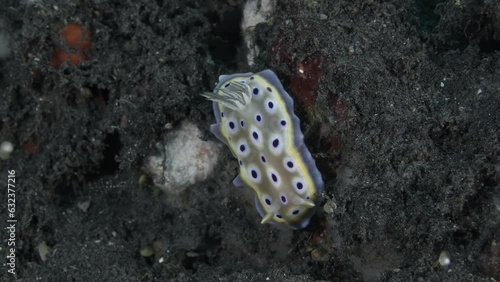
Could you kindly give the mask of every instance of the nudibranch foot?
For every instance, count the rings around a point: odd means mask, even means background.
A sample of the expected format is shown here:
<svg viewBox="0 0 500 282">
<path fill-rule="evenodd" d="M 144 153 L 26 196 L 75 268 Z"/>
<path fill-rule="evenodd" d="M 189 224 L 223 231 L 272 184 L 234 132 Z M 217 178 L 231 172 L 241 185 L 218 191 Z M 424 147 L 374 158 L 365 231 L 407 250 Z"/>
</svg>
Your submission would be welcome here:
<svg viewBox="0 0 500 282">
<path fill-rule="evenodd" d="M 233 185 L 237 187 L 241 187 L 245 186 L 245 184 L 241 178 L 240 175 L 237 175 L 234 179 L 232 183 L 233 183 Z"/>
<path fill-rule="evenodd" d="M 213 124 L 210 126 L 210 130 L 218 140 L 222 141 L 224 144 L 229 145 L 225 138 L 221 132 L 221 124 L 219 123 L 215 124 Z"/>
<path fill-rule="evenodd" d="M 272 218 L 274 217 L 275 213 L 274 211 L 269 211 L 268 213 L 264 215 L 261 221 L 261 224 L 265 224 L 266 223 L 271 222 Z"/>
</svg>

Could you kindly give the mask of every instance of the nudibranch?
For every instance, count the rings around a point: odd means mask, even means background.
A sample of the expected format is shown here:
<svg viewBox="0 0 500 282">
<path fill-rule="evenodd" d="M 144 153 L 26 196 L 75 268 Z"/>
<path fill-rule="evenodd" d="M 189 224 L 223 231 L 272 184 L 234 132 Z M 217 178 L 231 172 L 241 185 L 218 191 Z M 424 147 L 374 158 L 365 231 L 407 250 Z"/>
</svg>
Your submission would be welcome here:
<svg viewBox="0 0 500 282">
<path fill-rule="evenodd" d="M 213 102 L 213 108 L 217 123 L 211 126 L 211 131 L 216 137 L 227 145 L 238 160 L 240 168 L 240 172 L 233 182 L 234 186 L 249 186 L 255 193 L 255 202 L 256 208 L 262 217 L 261 223 L 272 223 L 289 226 L 293 228 L 303 228 L 307 226 L 316 209 L 320 203 L 324 185 L 322 178 L 309 151 L 304 144 L 304 138 L 300 128 L 300 120 L 293 112 L 293 100 L 283 87 L 275 73 L 270 70 L 265 70 L 258 73 L 244 73 L 219 76 L 219 82 L 212 93 L 201 94 Z"/>
</svg>

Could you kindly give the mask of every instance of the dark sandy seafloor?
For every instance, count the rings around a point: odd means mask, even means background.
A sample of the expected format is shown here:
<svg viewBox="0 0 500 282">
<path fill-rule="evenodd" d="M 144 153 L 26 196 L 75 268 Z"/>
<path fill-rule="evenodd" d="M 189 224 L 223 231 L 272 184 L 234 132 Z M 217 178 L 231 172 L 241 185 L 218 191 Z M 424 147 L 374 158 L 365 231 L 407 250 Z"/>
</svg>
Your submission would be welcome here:
<svg viewBox="0 0 500 282">
<path fill-rule="evenodd" d="M 336 1 L 280 0 L 268 22 L 252 27 L 259 52 L 252 67 L 248 66 L 241 28 L 244 1 L 156 1 L 106 0 L 72 1 L 3 0 L 0 9 L 0 38 L 8 40 L 10 53 L 0 58 L 0 141 L 10 141 L 15 149 L 7 160 L 0 160 L 2 191 L 0 222 L 3 229 L 7 219 L 7 170 L 16 170 L 16 276 L 7 272 L 8 266 L 2 262 L 1 281 L 494 281 L 500 281 L 500 3 L 492 0 Z M 201 139 L 216 141 L 208 129 L 214 121 L 211 104 L 198 94 L 212 89 L 219 75 L 273 69 L 293 98 L 307 144 L 325 180 L 325 199 L 308 228 L 296 231 L 261 224 L 248 193 L 231 185 L 239 165 L 225 146 L 210 179 L 192 185 L 178 195 L 166 194 L 154 186 L 142 169 L 144 161 L 165 134 L 186 120 L 193 121 L 202 133 Z M 88 30 L 88 46 L 74 48 L 65 44 L 60 32 L 67 23 L 78 23 Z M 53 57 L 59 48 L 82 55 L 77 62 L 55 63 Z M 7 257 L 7 231 L 2 235 L 1 256 Z M 447 254 L 449 265 L 440 265 L 439 254 Z"/>
</svg>

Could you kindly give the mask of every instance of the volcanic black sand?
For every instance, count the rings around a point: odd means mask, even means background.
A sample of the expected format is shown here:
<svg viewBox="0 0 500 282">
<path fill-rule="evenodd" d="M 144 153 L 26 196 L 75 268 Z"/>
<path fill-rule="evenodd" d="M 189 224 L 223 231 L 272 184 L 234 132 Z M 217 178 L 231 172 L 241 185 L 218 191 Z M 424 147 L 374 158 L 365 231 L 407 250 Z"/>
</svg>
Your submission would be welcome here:
<svg viewBox="0 0 500 282">
<path fill-rule="evenodd" d="M 7 160 L 0 160 L 2 186 L 0 226 L 10 226 L 7 208 L 7 171 L 15 169 L 15 275 L 8 272 L 10 228 L 2 232 L 2 281 L 217 281 L 481 281 L 500 280 L 500 5 L 498 1 L 463 0 L 365 1 L 279 1 L 269 21 L 244 31 L 240 30 L 244 2 L 236 0 L 146 1 L 122 0 L 59 1 L 49 0 L 3 0 L 0 9 L 0 39 L 8 38 L 10 53 L 0 58 L 0 141 L 10 141 L 15 149 Z M 293 98 L 307 143 L 326 182 L 324 200 L 308 228 L 296 231 L 260 224 L 251 195 L 230 185 L 239 165 L 226 147 L 211 178 L 193 185 L 178 195 L 166 194 L 155 187 L 142 169 L 144 161 L 164 135 L 187 119 L 202 130 L 202 139 L 215 141 L 208 128 L 214 121 L 211 104 L 199 95 L 204 91 L 211 91 L 220 74 L 274 69 Z M 244 33 L 253 31 L 259 51 L 253 66 L 248 65 Z M 437 259 L 450 259 L 449 265 Z"/>
</svg>

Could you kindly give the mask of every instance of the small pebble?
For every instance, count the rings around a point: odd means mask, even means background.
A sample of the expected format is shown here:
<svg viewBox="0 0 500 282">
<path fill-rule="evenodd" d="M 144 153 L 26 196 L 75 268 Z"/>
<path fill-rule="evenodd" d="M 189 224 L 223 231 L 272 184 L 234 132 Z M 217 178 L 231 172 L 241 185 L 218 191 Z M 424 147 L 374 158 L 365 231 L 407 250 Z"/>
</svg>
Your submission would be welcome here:
<svg viewBox="0 0 500 282">
<path fill-rule="evenodd" d="M 153 248 L 151 246 L 147 245 L 147 246 L 142 247 L 140 251 L 141 256 L 145 257 L 149 257 L 153 255 L 154 253 Z"/>
<path fill-rule="evenodd" d="M 8 159 L 10 155 L 13 151 L 14 147 L 12 143 L 8 141 L 3 141 L 0 145 L 0 159 L 4 160 Z"/>
</svg>

